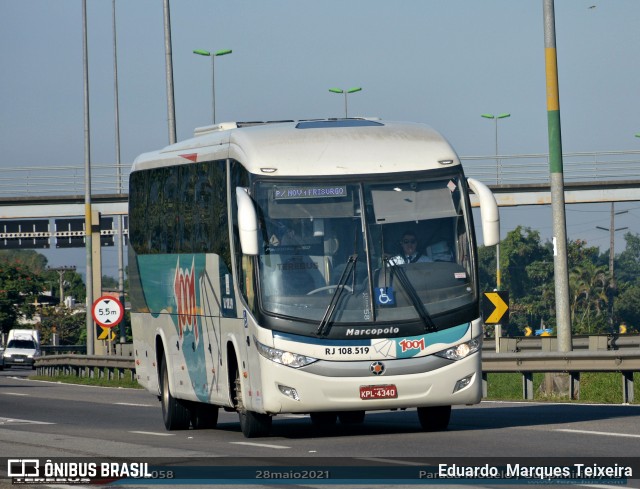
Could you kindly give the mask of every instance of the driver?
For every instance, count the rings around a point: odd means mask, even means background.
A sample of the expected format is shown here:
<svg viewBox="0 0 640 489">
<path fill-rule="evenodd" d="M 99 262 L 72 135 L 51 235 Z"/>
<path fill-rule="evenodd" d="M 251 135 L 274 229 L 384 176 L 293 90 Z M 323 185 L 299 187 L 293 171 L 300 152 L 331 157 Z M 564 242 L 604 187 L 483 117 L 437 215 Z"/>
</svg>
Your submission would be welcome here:
<svg viewBox="0 0 640 489">
<path fill-rule="evenodd" d="M 432 262 L 432 259 L 417 250 L 418 241 L 415 233 L 405 230 L 399 243 L 401 247 L 402 252 L 389 260 L 392 265 L 397 265 L 415 263 Z"/>
</svg>

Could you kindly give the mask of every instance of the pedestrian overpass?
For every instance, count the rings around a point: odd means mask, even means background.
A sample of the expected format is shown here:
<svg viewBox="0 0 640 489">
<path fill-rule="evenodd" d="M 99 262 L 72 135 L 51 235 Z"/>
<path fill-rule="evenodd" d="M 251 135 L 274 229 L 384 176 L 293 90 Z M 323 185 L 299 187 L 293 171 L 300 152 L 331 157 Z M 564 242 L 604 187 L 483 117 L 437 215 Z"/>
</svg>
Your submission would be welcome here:
<svg viewBox="0 0 640 489">
<path fill-rule="evenodd" d="M 0 220 L 38 219 L 85 216 L 84 166 L 41 166 L 3 169 L 3 175 L 0 179 Z M 588 153 L 567 153 L 563 155 L 565 190 L 565 203 L 572 204 L 636 201 L 640 200 L 640 151 L 612 151 Z M 475 178 L 488 185 L 494 193 L 499 206 L 503 207 L 551 204 L 548 154 L 533 154 L 528 155 L 469 156 L 460 158 L 467 176 Z M 115 165 L 93 164 L 92 169 L 92 210 L 103 216 L 127 215 L 128 185 L 128 172 L 131 165 L 123 165 L 118 169 Z M 478 205 L 472 195 L 472 205 Z M 117 174 L 124 176 L 119 182 Z M 6 238 L 1 232 L 0 238 Z"/>
<path fill-rule="evenodd" d="M 4 169 L 0 182 L 0 248 L 50 248 L 55 240 L 55 247 L 83 247 L 85 209 L 84 166 L 41 166 Z M 640 201 L 640 151 L 613 151 L 589 153 L 567 153 L 563 155 L 565 190 L 565 204 L 576 204 Z M 548 154 L 532 154 L 528 155 L 509 155 L 461 157 L 466 175 L 482 181 L 491 188 L 500 207 L 539 205 L 551 204 Z M 117 217 L 123 216 L 123 234 L 127 235 L 128 173 L 130 165 L 123 165 L 118 169 L 114 165 L 92 164 L 91 210 L 94 227 L 92 231 L 99 242 L 112 244 L 118 232 Z M 472 205 L 477 206 L 477 201 L 472 194 Z"/>
</svg>

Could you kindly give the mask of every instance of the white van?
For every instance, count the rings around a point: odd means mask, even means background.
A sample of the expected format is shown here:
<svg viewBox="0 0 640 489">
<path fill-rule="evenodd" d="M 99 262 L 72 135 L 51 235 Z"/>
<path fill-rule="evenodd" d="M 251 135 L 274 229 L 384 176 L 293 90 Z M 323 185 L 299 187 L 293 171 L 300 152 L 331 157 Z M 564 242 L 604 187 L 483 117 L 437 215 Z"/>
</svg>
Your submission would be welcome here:
<svg viewBox="0 0 640 489">
<path fill-rule="evenodd" d="M 3 368 L 9 368 L 13 366 L 24 366 L 35 367 L 35 359 L 40 356 L 40 352 L 39 331 L 35 330 L 22 330 L 17 329 L 9 331 L 8 339 L 6 347 L 2 354 L 3 360 Z"/>
</svg>

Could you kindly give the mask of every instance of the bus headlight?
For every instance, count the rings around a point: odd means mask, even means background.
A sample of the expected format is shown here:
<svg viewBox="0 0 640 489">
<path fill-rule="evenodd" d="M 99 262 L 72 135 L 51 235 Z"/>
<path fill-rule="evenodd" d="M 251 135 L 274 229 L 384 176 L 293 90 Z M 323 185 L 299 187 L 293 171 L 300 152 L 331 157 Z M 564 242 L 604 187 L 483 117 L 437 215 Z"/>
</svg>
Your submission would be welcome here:
<svg viewBox="0 0 640 489">
<path fill-rule="evenodd" d="M 460 360 L 480 350 L 481 346 L 481 341 L 476 338 L 466 342 L 446 349 L 439 352 L 435 353 L 435 355 L 444 358 L 456 361 Z"/>
<path fill-rule="evenodd" d="M 318 360 L 315 358 L 306 356 L 286 351 L 281 350 L 267 346 L 261 343 L 254 338 L 254 342 L 259 353 L 264 357 L 276 363 L 295 368 L 299 368 L 310 364 Z"/>
</svg>

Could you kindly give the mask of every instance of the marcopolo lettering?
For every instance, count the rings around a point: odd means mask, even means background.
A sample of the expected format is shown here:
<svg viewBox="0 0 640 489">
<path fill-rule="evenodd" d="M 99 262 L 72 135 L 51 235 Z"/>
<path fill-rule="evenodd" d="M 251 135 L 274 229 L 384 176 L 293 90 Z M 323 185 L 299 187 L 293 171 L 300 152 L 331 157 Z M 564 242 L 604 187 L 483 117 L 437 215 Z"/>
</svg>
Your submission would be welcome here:
<svg viewBox="0 0 640 489">
<path fill-rule="evenodd" d="M 372 328 L 360 329 L 350 328 L 346 330 L 346 336 L 378 336 L 385 335 L 396 334 L 400 331 L 398 327 L 388 327 L 386 328 Z"/>
</svg>

